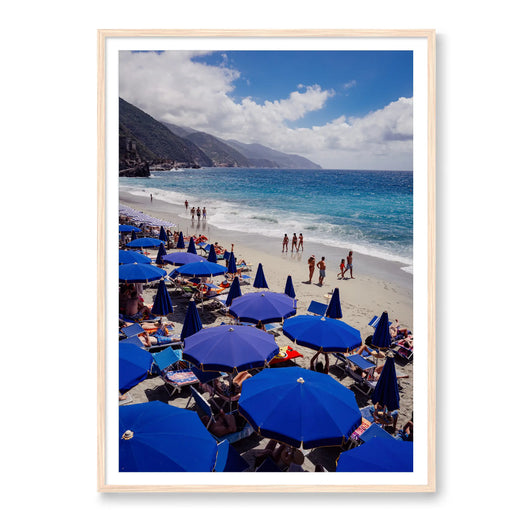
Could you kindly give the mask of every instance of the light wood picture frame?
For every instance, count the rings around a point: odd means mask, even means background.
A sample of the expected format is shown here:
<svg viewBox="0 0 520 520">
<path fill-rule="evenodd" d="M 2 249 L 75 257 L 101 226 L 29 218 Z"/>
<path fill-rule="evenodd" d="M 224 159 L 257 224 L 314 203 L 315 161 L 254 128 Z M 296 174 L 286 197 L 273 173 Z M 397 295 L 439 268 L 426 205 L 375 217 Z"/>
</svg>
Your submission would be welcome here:
<svg viewBox="0 0 520 520">
<path fill-rule="evenodd" d="M 436 100 L 435 29 L 408 30 L 215 30 L 211 29 L 185 30 L 138 30 L 100 29 L 98 33 L 98 107 L 97 160 L 98 190 L 98 337 L 97 351 L 98 409 L 97 437 L 98 449 L 98 491 L 111 493 L 130 492 L 250 492 L 261 493 L 432 492 L 436 491 L 435 442 L 436 385 L 435 308 L 436 233 L 435 222 L 435 179 L 436 157 L 435 114 Z M 117 187 L 117 100 L 118 78 L 117 57 L 120 50 L 190 49 L 190 45 L 199 45 L 198 49 L 226 50 L 230 41 L 236 42 L 239 50 L 241 42 L 255 42 L 259 49 L 271 49 L 272 42 L 290 42 L 289 49 L 299 49 L 304 41 L 309 48 L 370 49 L 405 49 L 414 51 L 414 149 L 414 271 L 413 294 L 414 336 L 420 339 L 421 357 L 413 375 L 414 417 L 422 438 L 414 443 L 414 473 L 407 476 L 375 474 L 369 479 L 361 477 L 355 480 L 334 473 L 306 474 L 287 474 L 281 481 L 274 478 L 259 478 L 253 473 L 240 474 L 241 478 L 225 478 L 223 474 L 202 475 L 189 473 L 183 481 L 176 478 L 169 479 L 170 474 L 120 474 L 117 470 L 117 404 L 113 404 L 112 381 L 117 375 L 117 364 L 113 361 L 118 342 L 112 326 L 109 301 L 117 284 L 115 270 L 111 231 L 118 201 Z M 422 189 L 415 190 L 415 175 L 421 175 Z"/>
</svg>

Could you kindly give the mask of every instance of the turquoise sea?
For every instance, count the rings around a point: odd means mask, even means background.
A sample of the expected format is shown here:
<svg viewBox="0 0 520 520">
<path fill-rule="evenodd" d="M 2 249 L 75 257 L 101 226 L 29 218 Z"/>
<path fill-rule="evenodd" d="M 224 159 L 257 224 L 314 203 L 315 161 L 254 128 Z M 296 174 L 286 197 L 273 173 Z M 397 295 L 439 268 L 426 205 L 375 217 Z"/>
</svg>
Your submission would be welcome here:
<svg viewBox="0 0 520 520">
<path fill-rule="evenodd" d="M 190 206 L 206 207 L 208 214 L 208 224 L 225 229 L 259 233 L 266 236 L 282 238 L 283 234 L 302 233 L 305 240 L 353 250 L 360 253 L 411 265 L 413 256 L 413 173 L 408 171 L 303 170 L 215 168 L 152 172 L 151 178 L 120 178 L 120 184 L 125 190 L 135 195 L 152 194 L 156 198 L 181 206 L 179 216 L 186 217 L 183 201 L 188 200 Z"/>
</svg>

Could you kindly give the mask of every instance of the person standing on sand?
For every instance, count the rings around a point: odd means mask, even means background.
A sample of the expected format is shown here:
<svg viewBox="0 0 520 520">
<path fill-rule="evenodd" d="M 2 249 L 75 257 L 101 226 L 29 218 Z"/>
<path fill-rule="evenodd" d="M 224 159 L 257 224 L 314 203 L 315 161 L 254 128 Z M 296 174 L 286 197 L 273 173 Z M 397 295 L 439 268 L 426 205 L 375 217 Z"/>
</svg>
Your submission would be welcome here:
<svg viewBox="0 0 520 520">
<path fill-rule="evenodd" d="M 293 252 L 295 247 L 297 248 L 297 244 L 298 240 L 296 234 L 297 233 L 293 233 L 292 242 L 292 247 L 291 251 Z"/>
<path fill-rule="evenodd" d="M 309 273 L 309 285 L 312 281 L 312 277 L 315 269 L 315 257 L 314 255 L 310 255 L 312 256 L 308 259 Z"/>
<path fill-rule="evenodd" d="M 343 259 L 341 259 L 340 268 L 340 274 L 339 272 L 337 276 L 339 279 L 340 275 L 342 279 L 344 279 L 345 271 L 346 273 L 345 262 L 344 264 L 345 260 Z"/>
<path fill-rule="evenodd" d="M 319 278 L 318 285 L 323 285 L 324 278 L 326 277 L 326 270 L 325 257 L 322 257 L 320 261 L 321 262 L 318 262 L 317 266 L 319 270 Z"/>
<path fill-rule="evenodd" d="M 349 251 L 349 253 L 347 257 L 347 265 L 345 269 L 345 271 L 350 270 L 351 279 L 354 279 L 352 272 L 353 264 L 353 252 L 351 251 Z"/>
<path fill-rule="evenodd" d="M 298 240 L 297 251 L 299 251 L 301 246 L 301 248 L 302 252 L 303 250 L 303 236 L 300 232 Z"/>
<path fill-rule="evenodd" d="M 153 196 L 151 192 L 150 195 L 150 201 L 153 202 Z"/>
<path fill-rule="evenodd" d="M 287 234 L 284 234 L 282 245 L 282 252 L 288 252 L 288 244 L 289 240 Z"/>
</svg>

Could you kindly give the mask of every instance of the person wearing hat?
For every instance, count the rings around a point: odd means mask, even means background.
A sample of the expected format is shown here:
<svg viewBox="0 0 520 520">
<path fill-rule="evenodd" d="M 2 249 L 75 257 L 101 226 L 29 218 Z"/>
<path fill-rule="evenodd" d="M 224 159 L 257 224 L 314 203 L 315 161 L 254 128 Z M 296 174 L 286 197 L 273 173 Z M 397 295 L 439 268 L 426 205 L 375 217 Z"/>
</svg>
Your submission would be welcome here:
<svg viewBox="0 0 520 520">
<path fill-rule="evenodd" d="M 313 274 L 315 269 L 315 255 L 310 255 L 312 256 L 308 259 L 309 271 L 309 279 L 308 283 L 310 284 L 312 281 Z"/>
</svg>

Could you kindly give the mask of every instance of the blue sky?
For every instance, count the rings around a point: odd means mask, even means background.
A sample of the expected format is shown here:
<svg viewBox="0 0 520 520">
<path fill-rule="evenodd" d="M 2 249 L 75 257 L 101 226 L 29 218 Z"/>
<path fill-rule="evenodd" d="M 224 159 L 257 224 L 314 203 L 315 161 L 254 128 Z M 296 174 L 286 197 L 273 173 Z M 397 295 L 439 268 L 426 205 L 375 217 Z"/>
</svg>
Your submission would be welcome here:
<svg viewBox="0 0 520 520">
<path fill-rule="evenodd" d="M 247 143 L 259 143 L 286 153 L 302 155 L 326 168 L 358 169 L 413 169 L 413 55 L 411 51 L 229 51 L 206 51 L 120 52 L 120 96 L 159 120 L 210 133 L 222 139 L 234 139 Z"/>
</svg>

